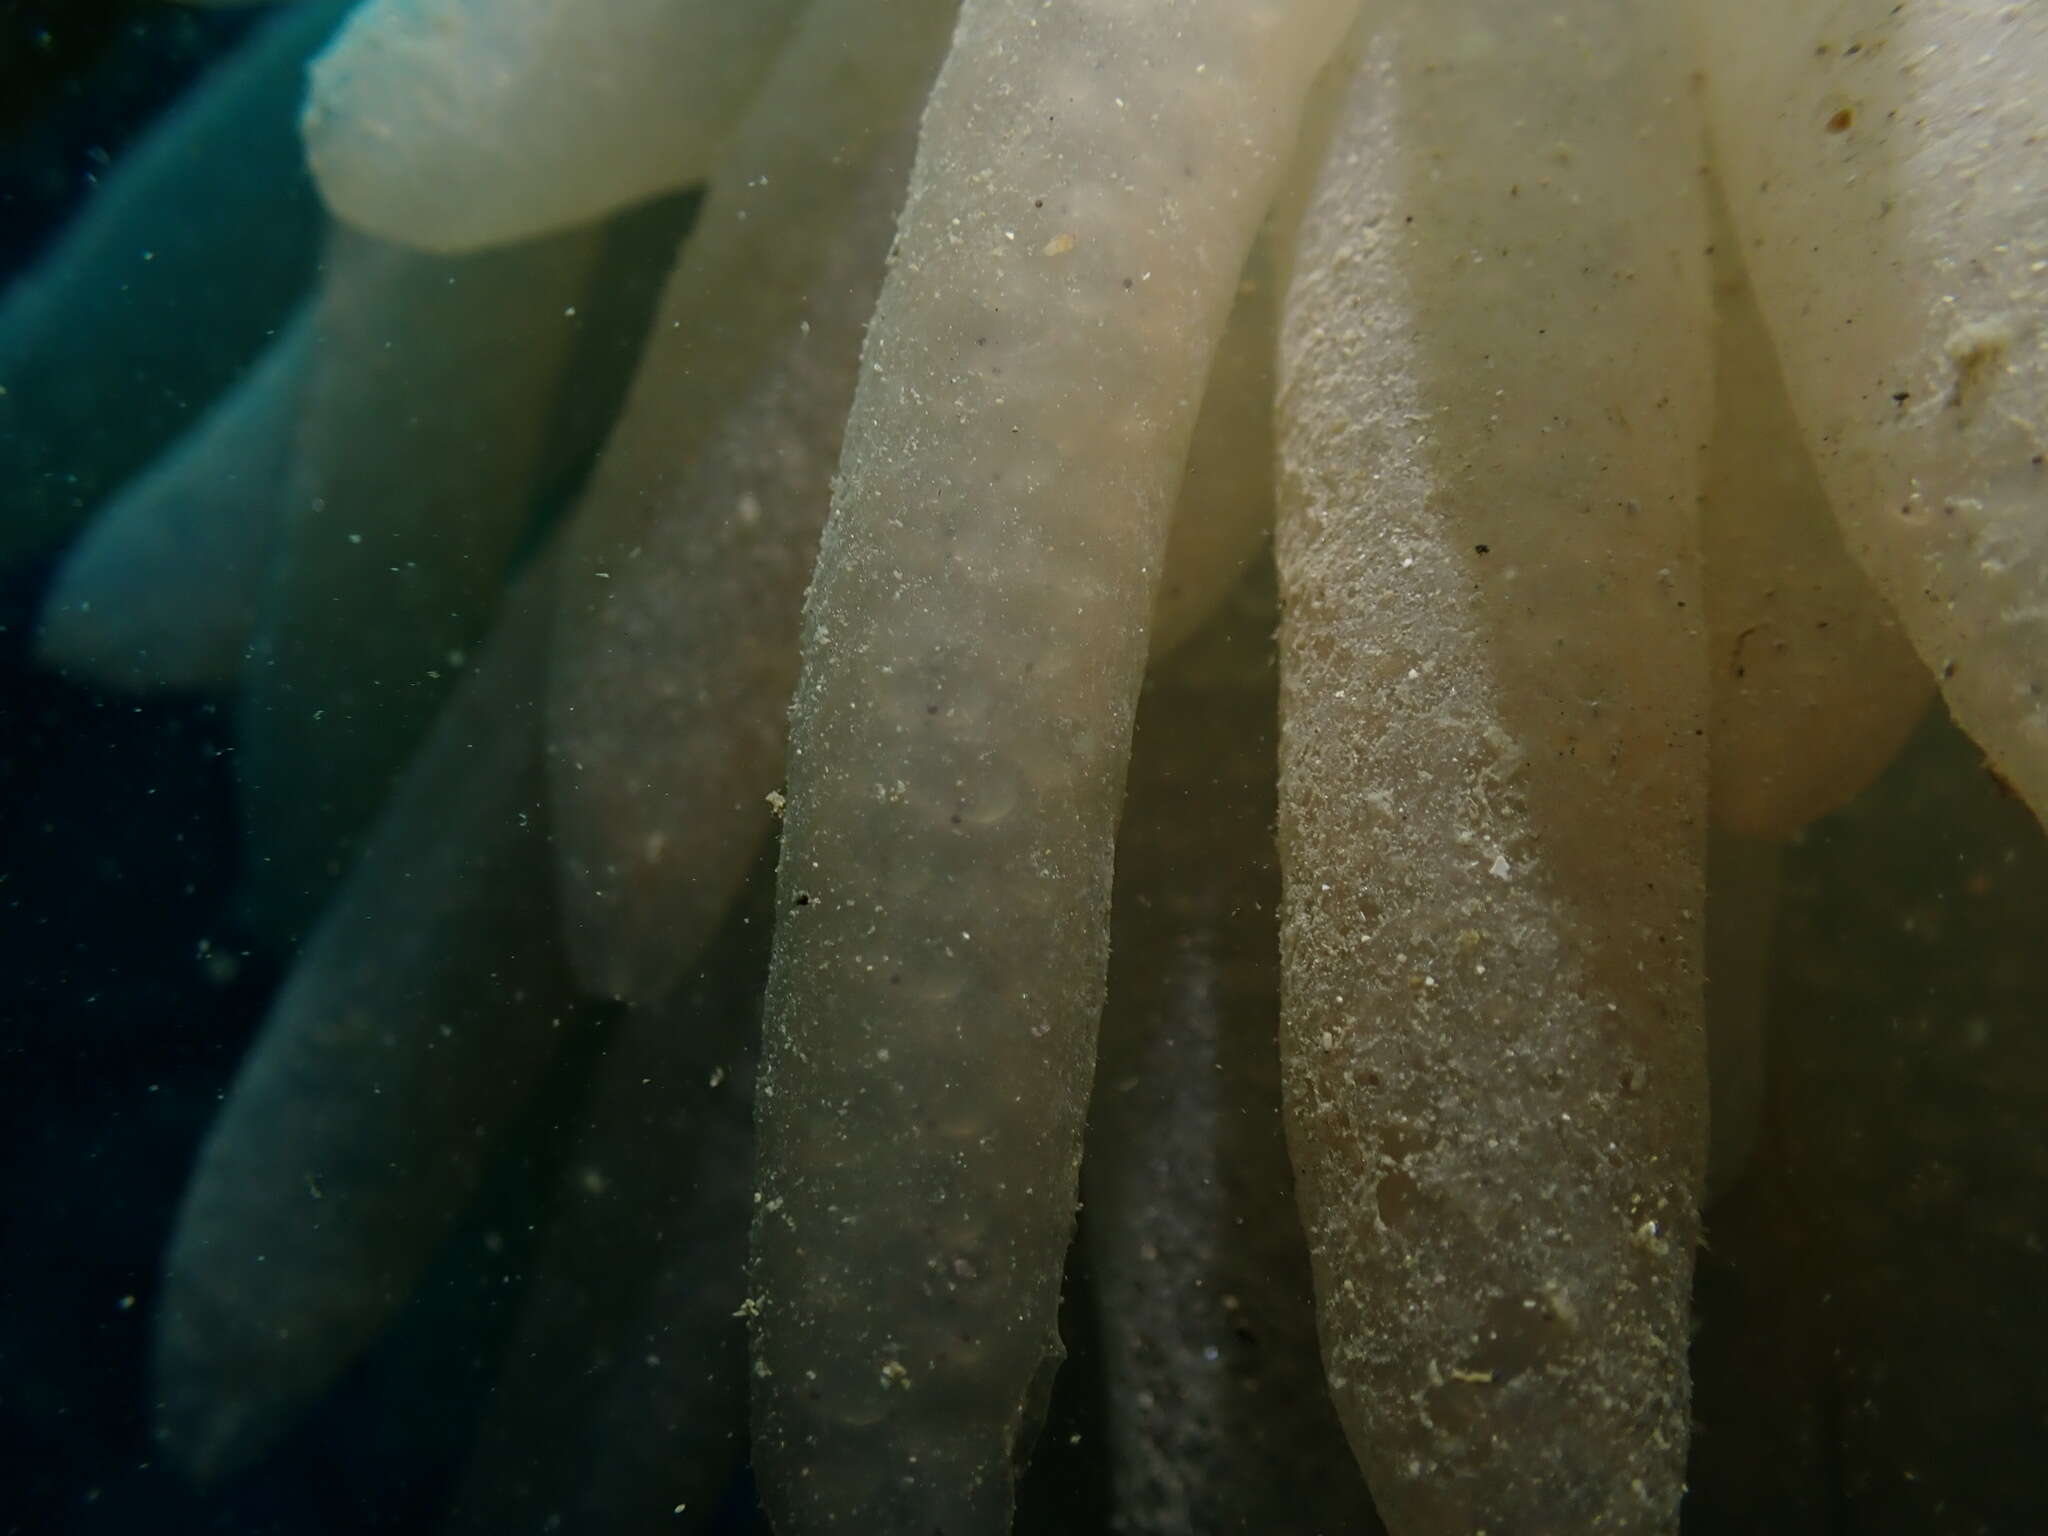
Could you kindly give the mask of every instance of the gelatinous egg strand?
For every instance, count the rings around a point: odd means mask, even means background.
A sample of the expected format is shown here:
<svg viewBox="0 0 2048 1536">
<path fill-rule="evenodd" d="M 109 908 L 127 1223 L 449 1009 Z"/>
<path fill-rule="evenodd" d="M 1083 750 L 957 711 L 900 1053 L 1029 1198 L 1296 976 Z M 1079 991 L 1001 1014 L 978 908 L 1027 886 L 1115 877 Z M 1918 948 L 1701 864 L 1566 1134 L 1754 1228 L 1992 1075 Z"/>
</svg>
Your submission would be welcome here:
<svg viewBox="0 0 2048 1536">
<path fill-rule="evenodd" d="M 1127 1529 L 1167 1529 L 1336 1431 L 1311 1413 L 1288 1442 L 1217 1439 L 1260 1380 L 1294 1380 L 1300 1250 L 1245 1216 L 1239 1178 L 1277 1189 L 1275 1126 L 1232 1140 L 1280 1073 L 1331 1401 L 1391 1530 L 1675 1530 L 1688 1426 L 1688 1289 L 1705 1178 L 1727 1187 L 1759 1134 L 1771 903 L 1780 842 L 1856 793 L 1892 754 L 1935 682 L 2029 804 L 2048 806 L 2039 622 L 2042 370 L 2041 16 L 1991 1 L 1371 6 L 1328 0 L 989 0 L 745 5 L 368 0 L 313 68 L 304 143 L 339 229 L 313 299 L 292 310 L 315 240 L 301 172 L 250 125 L 282 118 L 340 5 L 308 0 L 274 22 L 134 160 L 0 317 L 0 550 L 46 547 L 127 479 L 70 557 L 43 625 L 47 655 L 111 685 L 239 689 L 254 922 L 311 936 L 204 1150 L 171 1251 L 159 1321 L 159 1394 L 171 1447 L 201 1475 L 242 1466 L 361 1351 L 407 1294 L 593 994 L 625 999 L 461 1518 L 488 1526 L 518 1496 L 608 1521 L 653 1513 L 664 1444 L 698 1505 L 730 1469 L 738 1311 L 753 1324 L 754 1466 L 778 1526 L 1002 1530 L 1061 1347 L 1054 1324 L 1107 961 L 1112 860 L 1140 675 L 1217 604 L 1278 500 L 1282 1056 L 1213 1077 L 1268 1021 L 1231 948 L 1267 941 L 1175 834 L 1259 835 L 1244 805 L 1190 828 L 1153 795 L 1252 792 L 1263 702 L 1205 644 L 1154 695 L 1183 756 L 1136 774 L 1120 932 L 1165 956 L 1109 1028 L 1096 1139 L 1088 1249 L 1104 1303 L 1113 1500 Z M 624 408 L 582 368 L 629 204 L 703 179 L 707 200 L 647 330 Z M 712 942 L 785 805 L 752 1201 L 743 1198 L 745 1033 Z M 1273 1308 L 1272 1373 L 1196 1375 L 1216 1313 L 1177 1290 L 1230 1282 L 1237 1325 Z M 583 1472 L 520 1461 L 579 1415 L 612 1428 Z M 548 500 L 607 426 L 610 439 L 565 528 L 542 540 Z M 146 233 L 167 222 L 221 231 L 241 262 Z M 651 1362 L 644 1378 L 579 1376 L 586 1347 Z M 74 344 L 110 361 L 104 401 L 62 365 Z M 1295 1279 L 1239 1286 L 1240 1239 Z M 239 182 L 211 163 L 258 139 Z M 672 1174 L 620 1162 L 658 1145 Z"/>
</svg>

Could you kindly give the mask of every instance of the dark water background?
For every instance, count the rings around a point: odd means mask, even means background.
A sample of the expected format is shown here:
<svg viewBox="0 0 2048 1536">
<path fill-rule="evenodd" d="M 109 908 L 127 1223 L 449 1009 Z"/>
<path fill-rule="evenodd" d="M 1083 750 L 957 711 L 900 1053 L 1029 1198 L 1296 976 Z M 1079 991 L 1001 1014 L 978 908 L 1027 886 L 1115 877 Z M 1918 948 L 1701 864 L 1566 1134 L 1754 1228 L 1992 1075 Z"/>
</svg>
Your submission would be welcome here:
<svg viewBox="0 0 2048 1536">
<path fill-rule="evenodd" d="M 0 1532 L 404 1531 L 425 1528 L 449 1471 L 449 1431 L 484 1384 L 460 1359 L 437 1359 L 430 1330 L 404 1344 L 430 1393 L 407 1416 L 368 1363 L 269 1464 L 217 1497 L 200 1498 L 152 1454 L 147 1418 L 146 1346 L 158 1264 L 189 1164 L 280 975 L 281 965 L 222 926 L 236 857 L 229 713 L 223 701 L 118 697 L 67 684 L 36 665 L 30 653 L 36 605 L 56 557 L 0 573 Z M 0 6 L 0 283 L 22 271 L 155 113 L 249 29 L 258 14 L 93 0 Z"/>
<path fill-rule="evenodd" d="M 1773 990 L 1771 1101 L 1765 1141 L 1747 1178 L 1711 1217 L 1699 1288 L 1697 1438 L 1687 1532 L 2048 1532 L 2048 853 L 2038 828 L 1937 712 L 1898 766 L 1858 805 L 1814 830 L 1788 857 Z M 0 571 L 0 1533 L 403 1532 L 435 1528 L 510 1324 L 535 1204 L 553 1169 L 543 1102 L 527 1154 L 502 1167 L 397 1326 L 261 1467 L 216 1494 L 197 1495 L 152 1452 L 146 1350 L 159 1260 L 193 1154 L 257 1025 L 283 965 L 225 925 L 235 854 L 229 712 L 217 701 L 99 694 L 38 669 L 28 650 L 48 561 Z M 0 285 L 24 268 L 151 115 L 247 29 L 252 17 L 145 3 L 0 3 Z M 1081 1278 L 1058 1432 L 1088 1422 L 1086 1279 Z M 1075 1506 L 1099 1497 L 1099 1472 L 1075 1457 L 1053 1473 Z"/>
</svg>

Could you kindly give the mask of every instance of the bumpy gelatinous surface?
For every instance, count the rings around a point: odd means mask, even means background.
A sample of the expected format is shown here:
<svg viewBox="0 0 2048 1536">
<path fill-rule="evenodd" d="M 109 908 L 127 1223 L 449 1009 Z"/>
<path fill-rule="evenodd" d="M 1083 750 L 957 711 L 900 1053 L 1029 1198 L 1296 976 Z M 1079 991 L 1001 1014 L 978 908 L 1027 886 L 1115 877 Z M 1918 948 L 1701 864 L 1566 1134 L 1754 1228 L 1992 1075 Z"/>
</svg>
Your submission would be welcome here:
<svg viewBox="0 0 2048 1536">
<path fill-rule="evenodd" d="M 1706 778 L 1706 681 L 1692 521 L 1708 387 L 1703 222 L 1683 59 L 1661 10 L 1594 0 L 1562 11 L 1477 1 L 1367 12 L 1354 42 L 1361 51 L 1300 229 L 1281 347 L 1279 564 L 1282 587 L 1283 1074 L 1331 1389 L 1390 1530 L 1675 1531 L 1686 1440 L 1686 1309 L 1706 1127 L 1700 960 Z"/>
<path fill-rule="evenodd" d="M 762 1200 L 755 1233 L 757 1463 L 770 1511 L 785 1529 L 1002 1530 L 1010 1518 L 1012 1468 L 1058 1352 L 1054 1316 L 1060 1259 L 1070 1235 L 1080 1127 L 1102 987 L 1113 834 L 1155 572 L 1207 365 L 1339 5 L 1059 3 L 970 2 L 928 106 L 896 257 L 866 347 L 834 504 L 805 618 L 762 1087 Z"/>
<path fill-rule="evenodd" d="M 760 1310 L 773 1356 L 767 1458 L 824 1496 L 795 1518 L 841 1518 L 853 1530 L 903 1517 L 920 1490 L 999 1516 L 1001 1469 L 1031 1425 L 1011 1389 L 1048 1336 L 1046 1309 L 1020 1274 L 983 1261 L 1017 1240 L 1057 1248 L 1056 1222 L 1036 1207 L 1085 1064 L 1054 1082 L 1030 1031 L 1078 1060 L 1064 1015 L 1013 1006 L 1027 984 L 1083 1000 L 1112 754 L 1096 708 L 1116 690 L 1100 681 L 1133 667 L 1147 588 L 1155 660 L 1245 557 L 1264 502 L 1266 371 L 1252 313 L 1276 289 L 1239 290 L 1237 319 L 1221 333 L 1205 379 L 1167 339 L 1190 315 L 1206 326 L 1209 256 L 1126 267 L 1127 300 L 1091 264 L 1124 222 L 1168 228 L 1171 239 L 1206 228 L 1196 205 L 1256 214 L 1259 176 L 1236 182 L 1228 154 L 1190 156 L 1162 178 L 1145 153 L 1170 156 L 1200 135 L 1181 136 L 1148 69 L 1179 70 L 1223 136 L 1242 131 L 1234 62 L 1220 72 L 1160 47 L 1135 66 L 1098 31 L 1077 65 L 1071 17 L 1114 14 L 1107 6 L 1017 6 L 1016 26 L 971 28 L 962 67 L 989 103 L 1067 72 L 1034 98 L 1033 134 L 1072 132 L 1102 146 L 1092 212 L 1057 175 L 1014 193 L 1036 161 L 1001 147 L 944 155 L 945 113 L 933 125 L 948 218 L 906 231 L 904 284 L 956 329 L 957 346 L 878 343 L 876 398 L 899 389 L 902 481 L 939 498 L 891 502 L 897 526 L 844 535 L 834 549 L 868 557 L 867 575 L 833 567 L 812 658 L 834 654 L 869 709 L 819 724 L 796 780 L 800 825 L 813 787 L 831 784 L 843 743 L 847 781 L 881 796 L 858 868 L 817 835 L 821 880 L 794 895 L 856 897 L 815 988 L 829 1003 L 782 1071 L 785 1146 L 795 1146 L 802 1221 L 791 1284 L 759 1285 L 745 1307 L 733 1257 L 744 1139 L 720 1083 L 668 1090 L 711 1041 L 636 1028 L 667 1016 L 672 999 L 639 1007 L 611 1042 L 589 1098 L 572 1113 L 585 1050 L 549 1059 L 548 1113 L 520 1122 L 539 1134 L 506 1146 L 514 1092 L 536 1071 L 530 1042 L 469 1028 L 511 964 L 493 943 L 532 944 L 543 959 L 557 921 L 585 951 L 585 982 L 651 997 L 678 975 L 736 879 L 747 845 L 765 824 L 794 670 L 795 611 L 858 364 L 852 338 L 879 287 L 898 183 L 862 173 L 882 109 L 854 59 L 907 61 L 880 27 L 902 23 L 909 6 L 845 0 L 828 66 L 803 76 L 802 43 L 774 69 L 784 100 L 755 111 L 786 134 L 784 159 L 730 139 L 723 155 L 695 164 L 619 140 L 757 90 L 749 70 L 769 67 L 705 30 L 680 60 L 673 29 L 688 7 L 634 1 L 362 8 L 461 24 L 381 58 L 390 110 L 357 113 L 367 163 L 404 179 L 436 155 L 480 156 L 473 181 L 447 161 L 425 186 L 428 220 L 501 196 L 505 228 L 542 227 L 573 197 L 617 197 L 615 171 L 662 179 L 710 167 L 712 220 L 700 230 L 700 292 L 661 320 L 670 370 L 690 386 L 644 391 L 645 415 L 617 442 L 617 527 L 593 528 L 572 620 L 616 608 L 589 628 L 601 660 L 546 641 L 557 714 L 548 807 L 616 813 L 610 851 L 578 846 L 569 887 L 606 903 L 543 920 L 552 859 L 480 860 L 492 888 L 421 912 L 441 837 L 476 831 L 468 817 L 502 801 L 477 751 L 522 751 L 457 689 L 468 752 L 444 773 L 429 815 L 403 795 L 410 857 L 373 848 L 342 908 L 366 927 L 355 951 L 317 940 L 279 1026 L 313 1028 L 336 995 L 392 1027 L 260 1048 L 247 1093 L 281 1080 L 276 1063 L 303 1049 L 312 1066 L 278 1099 L 295 1107 L 248 1135 L 252 1111 L 236 1096 L 233 1157 L 207 1163 L 207 1200 L 253 1171 L 244 1230 L 213 1221 L 226 1311 L 275 1327 L 242 1373 L 230 1323 L 189 1356 L 166 1355 L 175 1447 L 216 1436 L 211 1467 L 240 1455 L 235 1420 L 267 1429 L 394 1307 L 405 1286 L 445 1309 L 444 1337 L 477 1326 L 479 1340 L 525 1272 L 526 1307 L 463 1496 L 462 1520 L 681 1529 L 706 1518 L 739 1433 L 734 1313 Z M 1680 1262 L 1660 1246 L 1689 1238 L 1681 1222 L 1628 1225 L 1629 1247 L 1614 1261 L 1627 1203 L 1658 1184 L 1645 1126 L 1683 1097 L 1637 1026 L 1651 1021 L 1695 939 L 1671 893 L 1696 878 L 1672 854 L 1699 826 L 1697 785 L 1654 751 L 1696 723 L 1700 676 L 1718 682 L 1710 802 L 1722 821 L 1775 838 L 1839 799 L 1887 750 L 1924 682 L 1815 513 L 1759 320 L 1724 309 L 1709 523 L 1695 550 L 1670 535 L 1670 503 L 1656 490 L 1611 496 L 1686 436 L 1645 360 L 1698 344 L 1701 324 L 1665 302 L 1699 275 L 1684 198 L 1694 168 L 1659 147 L 1682 135 L 1685 92 L 1669 88 L 1645 122 L 1622 121 L 1663 67 L 1627 59 L 1625 25 L 1665 7 L 1388 10 L 1388 35 L 1427 38 L 1401 55 L 1378 101 L 1416 137 L 1389 136 L 1378 165 L 1353 161 L 1332 176 L 1377 170 L 1399 194 L 1375 226 L 1343 222 L 1340 257 L 1368 267 L 1393 248 L 1406 286 L 1357 328 L 1297 337 L 1304 365 L 1367 379 L 1297 457 L 1330 525 L 1358 518 L 1367 557 L 1347 568 L 1316 528 L 1292 545 L 1298 590 L 1344 601 L 1296 613 L 1300 688 L 1292 711 L 1305 758 L 1331 720 L 1319 814 L 1342 802 L 1326 848 L 1308 832 L 1291 846 L 1334 855 L 1329 882 L 1300 882 L 1308 914 L 1291 934 L 1325 970 L 1360 960 L 1368 987 L 1325 988 L 1398 1028 L 1324 1047 L 1319 1031 L 1296 1079 L 1373 1131 L 1327 1162 L 1363 1210 L 1357 1167 L 1379 1182 L 1356 1230 L 1416 1264 L 1359 1295 L 1342 1265 L 1325 1265 L 1346 1400 L 1386 1419 L 1377 1471 L 1410 1528 L 1494 1526 L 1571 1530 L 1667 1520 L 1674 1397 L 1661 1377 Z M 1688 1515 L 1702 1530 L 1979 1524 L 2043 1527 L 2024 1432 L 2037 1410 L 2026 1363 L 2038 1359 L 2038 993 L 2026 933 L 2039 837 L 1956 735 L 1945 740 L 1938 794 L 1880 794 L 1802 837 L 1786 854 L 1789 934 L 1778 948 L 1771 1040 L 1763 1039 L 1775 844 L 1721 836 L 1708 849 L 1709 1173 L 1731 1215 L 1715 1232 L 1722 1311 L 1711 1273 L 1693 1343 L 1722 1394 L 1702 1410 Z M 1256 787 L 1257 731 L 1218 692 L 1162 673 L 1156 735 L 1186 742 L 1171 765 L 1139 768 L 1125 815 L 1127 870 L 1109 973 L 1157 1030 L 1103 1036 L 1101 1092 L 1117 1095 L 1092 1124 L 1091 1220 L 1068 1313 L 1095 1373 L 1070 1384 L 1062 1430 L 1037 1469 L 1079 1485 L 1068 1503 L 1173 1532 L 1231 1524 L 1352 1528 L 1348 1513 L 1324 1514 L 1317 1494 L 1354 1495 L 1322 1474 L 1332 1423 L 1301 1360 L 1301 1247 L 1276 1197 L 1272 1124 L 1254 1122 L 1275 1066 L 1232 1053 L 1249 1042 L 1224 1024 L 1258 984 L 1213 919 L 1235 892 L 1271 877 L 1257 853 L 1199 851 L 1255 834 L 1264 811 L 1221 800 L 1223 778 Z M 1752 47 L 1790 84 L 1753 83 L 1755 101 L 1736 106 L 1756 153 L 1741 169 L 1741 197 L 1774 207 L 1744 237 L 1760 271 L 1807 267 L 1815 288 L 1861 285 L 1876 296 L 1868 313 L 1839 295 L 1830 314 L 1781 284 L 1771 324 L 1809 348 L 1813 327 L 1876 321 L 1878 342 L 1820 352 L 1847 361 L 1828 388 L 1901 414 L 1882 451 L 1915 443 L 1926 464 L 2025 440 L 2039 296 L 2028 6 L 1840 4 L 1729 9 L 1740 29 L 1714 89 L 1749 71 Z M 270 176 L 285 161 L 273 144 L 228 145 L 240 177 L 212 204 L 213 166 L 131 205 L 117 168 L 94 241 L 60 245 L 27 299 L 34 323 L 0 321 L 0 498 L 56 489 L 57 521 L 111 485 L 106 466 L 196 419 L 205 398 L 253 354 L 265 305 L 298 285 L 271 235 L 305 236 Z M 308 610 L 299 630 L 342 650 L 328 677 L 403 677 L 410 614 L 383 600 L 426 566 L 504 563 L 496 518 L 404 520 L 406 462 L 385 463 L 397 491 L 376 501 L 420 545 L 395 546 L 382 565 L 295 563 L 272 610 Z M 38 1000 L 80 997 L 81 1071 L 0 1073 L 48 1128 L 77 1103 L 118 1106 L 83 1159 L 119 1211 L 151 1172 L 121 1171 L 101 1151 L 163 1133 L 172 1118 L 137 1115 L 107 1040 L 131 1061 L 185 1046 L 135 972 L 103 990 L 64 976 Z M 1986 510 L 1969 496 L 1940 499 L 1964 530 L 1934 537 L 1906 598 L 1950 604 L 1950 619 L 1984 618 L 2014 660 L 2033 657 L 2033 505 L 2025 497 Z M 540 1122 L 582 1133 L 553 1200 L 530 1212 L 545 1241 L 510 1234 L 470 1255 L 483 1304 L 450 1303 L 460 1287 L 411 1278 L 492 1147 L 507 1186 L 559 1148 Z M 347 1423 L 410 1460 L 471 1427 L 401 1379 L 419 1363 L 401 1338 L 334 1396 L 337 1413 L 299 1440 L 295 1455 L 355 1457 Z M 1 895 L 30 950 L 55 934 L 66 902 L 105 907 L 82 922 L 67 963 L 132 926 L 116 914 L 145 864 L 122 819 L 59 879 L 28 895 L 10 854 Z M 160 588 L 117 617 L 175 629 L 212 659 L 238 654 L 257 532 L 195 592 L 191 564 L 208 565 L 217 527 L 157 574 L 201 601 L 173 611 Z M 1858 374 L 1918 322 L 1900 283 L 1937 283 L 1961 318 L 1933 356 L 1943 410 L 1921 413 L 1922 390 Z M 10 1368 L 40 1352 L 56 1383 L 56 1485 L 84 1420 L 67 1410 L 90 1374 L 33 1307 L 0 1306 L 0 1356 Z M 138 563 L 154 538 L 121 523 L 153 497 L 236 457 L 200 426 L 112 509 L 91 553 Z M 20 1287 L 74 1292 L 61 1308 L 118 1341 L 71 1249 L 47 1250 L 15 1206 L 0 1235 Z M 309 732 L 305 827 L 318 826 L 327 788 L 381 794 L 399 749 L 360 756 Z M 846 1332 L 776 1335 L 778 1299 L 867 1304 L 857 1323 L 885 1348 L 870 1378 L 847 1368 Z M 1084 678 L 1066 740 L 1030 735 L 1028 690 L 1002 670 L 1020 654 Z M 432 995 L 462 1001 L 450 1036 L 400 1028 L 426 1005 L 391 999 L 415 938 L 447 949 Z M 68 1125 L 11 1165 L 21 1206 L 73 1203 L 71 1179 L 45 1176 L 76 1143 Z M 1202 397 L 1163 554 L 1155 536 L 1170 481 L 1140 448 Z M 378 391 L 347 434 L 346 448 L 399 442 L 423 412 L 417 393 Z M 176 755 L 86 776 L 109 803 L 174 790 Z M 10 784 L 67 773 L 44 745 L 89 755 L 28 710 Z M 907 956 L 899 974 L 936 986 L 905 1003 L 863 1011 L 859 965 Z M 1673 660 L 1664 593 L 1696 616 L 1703 571 L 1707 642 L 1694 672 Z M 616 400 L 567 380 L 547 413 L 608 421 Z M 450 400 L 507 382 L 491 354 L 437 380 Z M 1818 209 L 1861 208 L 1870 249 L 1843 257 Z M 48 817 L 0 795 L 31 831 L 23 852 L 66 837 L 77 810 Z M 1073 965 L 1038 940 L 1055 929 L 1032 901 L 1079 893 L 1056 936 L 1080 938 Z M 1131 8 L 1158 41 L 1203 13 L 1182 0 Z M 577 297 L 576 352 L 618 288 L 595 276 Z M 1632 187 L 1618 234 L 1609 174 L 1633 155 L 1659 168 Z M 799 403 L 830 321 L 839 338 L 831 385 Z M 158 642 L 119 679 L 141 685 L 177 680 Z M 1855 460 L 1858 426 L 1810 433 L 1814 455 Z M 811 486 L 808 516 L 785 524 L 764 486 Z M 195 1125 L 217 1107 L 201 1069 L 186 1076 L 184 1119 Z M 1955 842 L 1956 790 L 1999 812 Z M 127 1457 L 131 1496 L 158 1496 L 158 1458 Z M 906 1126 L 942 1149 L 910 1168 L 888 1139 Z M 1419 1387 L 1390 1395 L 1380 1385 L 1436 1341 Z M 209 980 L 225 985 L 236 959 L 216 934 L 203 949 Z M 587 66 L 607 36 L 624 70 L 610 91 Z M 73 372 L 18 366 L 34 346 L 77 355 Z M 248 1281 L 252 1252 L 285 1255 L 274 1289 Z M 723 0 L 712 26 L 751 25 L 770 9 Z M 2023 722 L 2028 690 L 1992 696 L 1988 716 Z M 611 878 L 653 864 L 686 895 Z M 1127 539 L 1105 509 L 1136 505 L 1147 531 Z M 776 913 L 799 950 L 813 903 Z M 347 1173 L 282 1188 L 306 1159 Z M 481 1086 L 431 1087 L 456 1057 Z M 307 1264 L 306 1211 L 334 1266 Z M 1823 910 L 1800 872 L 1832 863 Z M 523 1003 L 486 1025 L 519 1032 L 535 1020 Z M 865 1078 L 833 1053 L 879 1046 Z M 1185 795 L 1185 816 L 1143 798 L 1164 785 Z M 1764 1113 L 1766 1057 L 1782 1069 L 1775 1106 Z M 489 502 L 494 474 L 477 474 L 457 494 Z M 350 1411 L 365 1390 L 410 1412 Z M 936 1067 L 917 1030 L 951 1031 Z M 601 151 L 565 184 L 560 156 Z M 1970 260 L 1954 254 L 1958 232 L 1990 241 Z M 7 454 L 34 447 L 26 477 L 9 477 Z M 864 1501 L 861 1476 L 907 1478 Z M 632 58 L 609 29 L 638 16 Z M 1589 1168 L 1587 1149 L 1607 1134 L 1613 1163 Z M 249 778 L 292 782 L 252 752 Z M 1091 795 L 1042 782 L 1071 768 Z M 1346 457 L 1361 435 L 1397 449 Z M 259 1505 L 273 1497 L 268 1475 L 244 1485 Z M 1650 951 L 1642 931 L 1671 932 L 1669 953 Z M 148 1084 L 154 1105 L 171 1105 L 179 1086 Z M 959 932 L 950 956 L 918 936 Z M 379 731 L 414 701 L 365 717 Z M 1930 499 L 1938 477 L 1900 472 Z M 830 1166 L 843 1142 L 858 1145 L 843 1171 Z"/>
</svg>

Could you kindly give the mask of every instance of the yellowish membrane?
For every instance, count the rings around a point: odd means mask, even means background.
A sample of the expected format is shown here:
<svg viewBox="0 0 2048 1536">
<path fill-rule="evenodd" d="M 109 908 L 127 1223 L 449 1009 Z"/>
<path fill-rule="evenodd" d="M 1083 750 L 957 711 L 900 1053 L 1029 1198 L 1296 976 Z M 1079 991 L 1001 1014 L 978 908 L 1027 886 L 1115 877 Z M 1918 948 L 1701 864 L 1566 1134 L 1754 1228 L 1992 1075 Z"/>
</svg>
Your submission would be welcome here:
<svg viewBox="0 0 2048 1536">
<path fill-rule="evenodd" d="M 1273 242 L 1263 235 L 1254 245 L 1238 286 L 1236 301 L 1214 354 L 1169 527 L 1162 574 L 1155 597 L 1149 640 L 1151 657 L 1168 656 L 1204 626 L 1232 592 L 1270 534 L 1273 515 L 1272 392 L 1278 297 Z"/>
<path fill-rule="evenodd" d="M 2048 101 L 2048 12 L 1999 0 L 1735 0 L 1692 7 L 1703 46 L 1711 129 L 1735 228 L 1805 436 L 1851 551 L 1890 603 L 1956 716 L 2040 817 L 2048 807 L 2048 337 L 2041 320 L 2048 293 Z"/>
<path fill-rule="evenodd" d="M 1714 416 L 1703 465 L 1701 532 L 1712 688 L 1709 730 L 1714 824 L 1741 839 L 1782 839 L 1858 795 L 1888 763 L 1927 706 L 1935 687 L 1889 608 L 1845 547 L 1785 391 L 1783 376 L 1748 278 L 1717 186 L 1710 197 L 1715 351 Z"/>
</svg>

